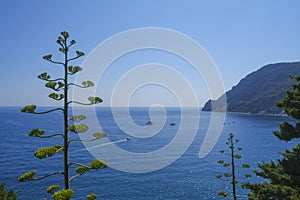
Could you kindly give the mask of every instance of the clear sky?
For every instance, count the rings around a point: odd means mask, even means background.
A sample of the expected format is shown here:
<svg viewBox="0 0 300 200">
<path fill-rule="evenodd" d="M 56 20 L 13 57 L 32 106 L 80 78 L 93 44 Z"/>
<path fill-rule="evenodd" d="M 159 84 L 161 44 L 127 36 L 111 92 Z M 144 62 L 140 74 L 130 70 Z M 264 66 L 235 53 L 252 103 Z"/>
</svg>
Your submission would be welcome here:
<svg viewBox="0 0 300 200">
<path fill-rule="evenodd" d="M 195 40 L 206 49 L 218 68 L 223 79 L 226 90 L 237 84 L 240 79 L 266 64 L 281 62 L 300 61 L 300 1 L 253 0 L 245 1 L 188 0 L 184 1 L 174 0 L 154 0 L 150 1 L 142 0 L 93 0 L 89 1 L 61 0 L 42 1 L 36 0 L 19 1 L 15 0 L 2 0 L 0 9 L 1 25 L 0 38 L 1 57 L 0 61 L 1 71 L 0 75 L 1 91 L 0 105 L 24 105 L 29 104 L 48 105 L 52 102 L 46 97 L 50 91 L 43 87 L 44 83 L 35 77 L 43 71 L 59 75 L 60 70 L 58 66 L 52 65 L 43 60 L 42 56 L 57 51 L 56 39 L 60 32 L 65 30 L 69 32 L 72 38 L 77 41 L 76 49 L 83 51 L 87 54 L 100 43 L 115 34 L 129 29 L 147 27 L 159 27 L 171 29 L 184 33 Z M 132 105 L 147 105 L 155 103 L 173 105 L 174 97 L 168 90 L 154 86 L 146 86 L 145 88 L 137 90 L 130 101 Z M 190 81 L 198 96 L 201 106 L 208 98 L 207 94 L 202 95 L 200 87 L 204 87 L 200 80 L 199 86 L 193 76 L 189 76 L 189 71 L 185 71 L 185 76 Z M 104 89 L 96 89 L 102 97 L 109 102 L 111 86 L 107 85 Z M 130 56 L 122 62 L 129 65 Z M 181 60 L 176 63 L 172 61 L 171 65 L 180 65 Z M 109 83 L 109 71 L 105 80 Z M 138 55 L 133 60 L 143 57 L 143 55 Z M 113 77 L 114 73 L 112 70 L 111 75 L 116 82 L 117 78 Z M 153 58 L 145 61 L 153 63 Z M 157 55 L 159 63 L 161 55 Z M 163 95 L 155 95 L 159 93 Z"/>
</svg>

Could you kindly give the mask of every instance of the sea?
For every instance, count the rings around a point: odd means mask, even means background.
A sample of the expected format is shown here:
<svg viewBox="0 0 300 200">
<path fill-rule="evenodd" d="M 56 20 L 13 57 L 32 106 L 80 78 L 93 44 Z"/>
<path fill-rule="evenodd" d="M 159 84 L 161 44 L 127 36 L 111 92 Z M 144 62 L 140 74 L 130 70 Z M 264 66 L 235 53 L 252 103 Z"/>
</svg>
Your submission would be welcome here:
<svg viewBox="0 0 300 200">
<path fill-rule="evenodd" d="M 281 141 L 273 135 L 273 131 L 278 130 L 278 122 L 294 120 L 286 116 L 255 115 L 226 113 L 223 123 L 219 124 L 221 132 L 216 143 L 204 157 L 199 157 L 199 151 L 210 125 L 212 113 L 200 111 L 200 108 L 164 108 L 164 112 L 158 112 L 163 115 L 160 129 L 152 135 L 140 136 L 136 132 L 133 137 L 126 129 L 119 127 L 111 108 L 107 107 L 97 107 L 93 110 L 98 121 L 110 142 L 98 146 L 99 150 L 108 151 L 104 146 L 114 145 L 115 147 L 134 154 L 145 154 L 162 149 L 171 143 L 180 129 L 188 135 L 190 130 L 189 125 L 185 126 L 182 124 L 184 109 L 196 110 L 200 117 L 195 119 L 199 121 L 194 137 L 182 153 L 167 164 L 156 169 L 144 167 L 142 161 L 137 167 L 134 161 L 133 164 L 115 165 L 119 161 L 114 159 L 114 166 L 106 168 L 97 170 L 92 170 L 75 179 L 71 183 L 71 187 L 75 192 L 73 199 L 79 200 L 84 199 L 87 194 L 96 193 L 99 199 L 116 200 L 156 200 L 173 199 L 177 200 L 198 199 L 222 199 L 218 194 L 219 190 L 231 191 L 230 180 L 222 180 L 215 178 L 216 174 L 230 173 L 230 169 L 224 167 L 217 162 L 221 159 L 229 161 L 229 155 L 220 153 L 220 150 L 228 151 L 227 141 L 229 133 L 233 133 L 238 142 L 235 146 L 243 149 L 238 153 L 243 157 L 236 161 L 236 169 L 239 182 L 258 182 L 263 181 L 251 171 L 258 168 L 259 163 L 275 160 L 281 157 L 280 153 L 297 145 L 300 141 L 296 140 L 288 142 Z M 28 133 L 35 128 L 46 130 L 47 134 L 61 133 L 63 127 L 62 120 L 64 116 L 58 111 L 43 115 L 35 115 L 20 112 L 21 107 L 0 107 L 1 118 L 0 135 L 0 183 L 5 183 L 7 190 L 13 188 L 20 200 L 36 200 L 51 199 L 51 195 L 45 191 L 49 185 L 63 185 L 63 177 L 59 175 L 52 176 L 38 181 L 18 182 L 18 177 L 27 171 L 37 170 L 36 176 L 42 176 L 53 172 L 62 170 L 62 155 L 58 154 L 52 157 L 44 159 L 38 159 L 33 155 L 36 149 L 62 143 L 60 137 L 54 137 L 49 139 L 29 137 Z M 70 161 L 88 165 L 95 157 L 93 151 L 89 150 L 83 142 L 73 141 L 70 148 Z M 118 108 L 128 110 L 130 122 L 147 130 L 147 126 L 155 126 L 157 118 L 153 121 L 153 125 L 145 125 L 151 119 L 150 109 L 145 107 Z M 246 196 L 249 191 L 238 187 L 236 192 L 241 196 Z M 176 146 L 168 154 L 164 155 L 166 159 L 176 153 Z M 251 165 L 249 169 L 238 168 L 243 163 Z M 120 163 L 129 158 L 125 155 L 118 157 Z M 241 177 L 246 173 L 250 173 L 253 178 L 247 179 Z M 38 109 L 44 111 L 52 108 L 48 107 L 38 107 Z M 114 151 L 105 153 L 113 156 Z M 151 165 L 151 162 L 145 162 L 145 165 Z M 189 116 L 189 120 L 193 120 L 193 116 Z M 154 167 L 157 161 L 153 160 Z M 80 139 L 75 133 L 74 137 Z M 216 118 L 220 115 L 212 115 Z M 143 171 L 137 169 L 148 169 Z M 179 141 L 176 145 L 181 145 Z"/>
</svg>

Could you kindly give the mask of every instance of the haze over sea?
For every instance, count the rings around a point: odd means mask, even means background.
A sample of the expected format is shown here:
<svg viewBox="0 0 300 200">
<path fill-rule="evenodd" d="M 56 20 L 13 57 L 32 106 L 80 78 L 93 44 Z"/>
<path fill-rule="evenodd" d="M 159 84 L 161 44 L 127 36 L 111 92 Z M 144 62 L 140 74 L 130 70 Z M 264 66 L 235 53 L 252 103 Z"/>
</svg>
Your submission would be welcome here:
<svg viewBox="0 0 300 200">
<path fill-rule="evenodd" d="M 239 162 L 251 165 L 251 169 L 257 169 L 257 162 L 274 160 L 280 157 L 279 153 L 296 145 L 299 140 L 288 142 L 282 142 L 272 134 L 272 130 L 278 130 L 278 122 L 291 121 L 289 117 L 237 114 L 227 113 L 222 133 L 217 143 L 211 152 L 205 157 L 200 160 L 198 153 L 210 121 L 210 112 L 200 112 L 200 119 L 199 128 L 195 139 L 183 156 L 169 166 L 154 172 L 136 174 L 121 172 L 111 168 L 102 169 L 98 171 L 92 171 L 76 179 L 72 183 L 75 194 L 74 199 L 83 199 L 87 194 L 96 193 L 100 199 L 132 200 L 147 199 L 220 199 L 217 194 L 218 190 L 229 188 L 227 183 L 215 178 L 216 174 L 224 172 L 224 168 L 216 162 L 220 159 L 227 159 L 219 151 L 223 149 L 227 150 L 225 143 L 230 132 L 234 133 L 236 138 L 241 141 L 237 144 L 244 149 L 240 152 L 243 157 Z M 2 165 L 0 169 L 0 182 L 5 182 L 7 188 L 14 188 L 20 200 L 50 199 L 50 196 L 46 193 L 46 189 L 49 185 L 61 183 L 63 178 L 59 175 L 35 182 L 19 183 L 17 178 L 25 172 L 33 169 L 37 169 L 37 174 L 46 174 L 62 168 L 62 156 L 58 155 L 50 158 L 41 160 L 34 157 L 33 153 L 38 148 L 61 143 L 58 138 L 48 139 L 32 138 L 27 135 L 34 128 L 44 129 L 52 133 L 60 132 L 62 125 L 62 115 L 56 112 L 45 115 L 35 115 L 20 113 L 20 107 L 0 107 L 2 125 L 0 129 L 0 161 Z M 180 108 L 166 108 L 167 112 L 166 124 L 160 132 L 151 138 L 133 138 L 129 141 L 117 144 L 120 148 L 129 149 L 135 152 L 148 152 L 166 145 L 176 134 L 180 120 Z M 109 107 L 100 107 L 96 110 L 102 127 L 111 141 L 117 141 L 129 136 L 117 127 Z M 91 162 L 94 158 L 84 147 L 82 143 L 73 143 L 70 152 L 70 159 L 87 164 Z M 130 108 L 132 118 L 136 124 L 143 125 L 149 120 L 148 108 Z M 239 194 L 247 194 L 246 190 L 238 189 Z M 242 174 L 251 170 L 238 170 Z M 176 126 L 170 126 L 169 122 L 175 122 Z M 255 176 L 249 180 L 259 181 Z"/>
</svg>

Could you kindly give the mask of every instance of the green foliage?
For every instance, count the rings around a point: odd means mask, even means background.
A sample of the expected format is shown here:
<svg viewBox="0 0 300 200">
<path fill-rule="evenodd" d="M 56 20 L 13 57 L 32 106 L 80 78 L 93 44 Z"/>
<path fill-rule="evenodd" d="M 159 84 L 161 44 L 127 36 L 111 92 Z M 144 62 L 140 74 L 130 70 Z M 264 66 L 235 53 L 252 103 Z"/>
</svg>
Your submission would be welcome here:
<svg viewBox="0 0 300 200">
<path fill-rule="evenodd" d="M 279 124 L 280 131 L 273 131 L 274 134 L 280 139 L 285 141 L 289 141 L 295 138 L 299 138 L 300 136 L 300 123 L 296 123 L 296 126 L 294 126 L 287 122 L 284 122 Z"/>
<path fill-rule="evenodd" d="M 58 82 L 54 81 L 50 81 L 46 83 L 45 86 L 45 87 L 50 88 L 56 91 L 57 91 L 61 90 L 64 86 L 64 83 L 63 83 L 59 81 Z"/>
<path fill-rule="evenodd" d="M 76 41 L 75 40 L 71 40 L 70 43 L 70 45 L 76 44 Z"/>
<path fill-rule="evenodd" d="M 36 173 L 36 170 L 32 170 L 32 171 L 27 172 L 22 175 L 18 178 L 18 181 L 21 182 L 33 180 L 36 179 L 34 177 Z"/>
<path fill-rule="evenodd" d="M 56 82 L 52 81 L 48 82 L 45 84 L 45 87 L 52 88 L 50 89 L 57 90 L 55 88 L 57 84 Z"/>
<path fill-rule="evenodd" d="M 237 154 L 238 155 L 234 155 L 234 158 L 238 159 L 242 158 L 242 156 Z"/>
<path fill-rule="evenodd" d="M 221 174 L 217 174 L 216 177 L 216 178 L 220 178 L 218 179 L 222 178 L 222 175 Z"/>
<path fill-rule="evenodd" d="M 51 54 L 43 56 L 43 59 L 50 61 L 52 59 L 52 55 Z"/>
<path fill-rule="evenodd" d="M 228 193 L 222 190 L 218 191 L 218 193 L 219 196 L 227 197 L 228 195 Z"/>
<path fill-rule="evenodd" d="M 239 141 L 238 139 L 234 140 L 234 136 L 231 132 L 228 137 L 228 141 L 226 143 L 230 151 L 226 152 L 225 150 L 221 150 L 220 153 L 224 155 L 229 155 L 230 157 L 230 161 L 228 162 L 221 160 L 218 161 L 219 164 L 223 165 L 223 167 L 231 169 L 230 173 L 226 172 L 222 174 L 218 174 L 217 173 L 216 178 L 221 179 L 225 181 L 229 181 L 229 182 L 232 186 L 232 190 L 231 192 L 227 192 L 221 189 L 218 193 L 219 196 L 227 197 L 228 195 L 232 194 L 234 200 L 236 200 L 237 199 L 236 188 L 239 182 L 237 179 L 242 177 L 237 177 L 236 170 L 236 165 L 235 160 L 238 160 L 242 158 L 242 156 L 236 153 L 241 151 L 243 149 L 239 147 L 236 147 L 236 145 Z M 243 164 L 239 167 L 246 168 L 251 167 L 247 164 Z M 252 176 L 249 174 L 245 174 L 244 178 L 249 178 Z"/>
<path fill-rule="evenodd" d="M 242 164 L 242 167 L 245 168 L 250 168 L 250 165 L 246 164 Z"/>
<path fill-rule="evenodd" d="M 295 62 L 293 63 L 279 63 L 267 65 L 254 72 L 249 74 L 230 90 L 226 92 L 227 111 L 230 112 L 246 113 L 257 114 L 281 114 L 283 110 L 281 108 L 276 106 L 276 101 L 284 97 L 286 93 L 285 90 L 290 89 L 293 81 L 287 77 L 291 74 L 300 74 L 300 62 Z M 214 102 L 214 105 L 221 108 L 223 105 L 225 94 Z M 204 105 L 203 110 L 205 111 L 211 111 L 211 100 Z"/>
<path fill-rule="evenodd" d="M 82 84 L 84 87 L 93 87 L 94 85 L 95 84 L 91 81 L 83 81 Z"/>
<path fill-rule="evenodd" d="M 61 34 L 64 38 L 65 39 L 61 41 L 66 41 L 67 38 L 69 38 L 69 33 L 65 31 L 61 32 Z"/>
<path fill-rule="evenodd" d="M 85 132 L 88 130 L 88 126 L 85 124 L 76 124 L 78 125 L 73 125 L 69 126 L 69 131 L 76 133 L 80 133 Z"/>
<path fill-rule="evenodd" d="M 69 146 L 74 141 L 81 141 L 76 134 L 71 135 L 70 132 L 76 133 L 80 133 L 88 131 L 88 126 L 85 124 L 75 124 L 71 125 L 69 121 L 79 122 L 87 118 L 83 115 L 76 115 L 70 118 L 69 117 L 69 104 L 76 103 L 84 105 L 90 105 L 100 103 L 103 101 L 100 97 L 88 97 L 90 103 L 85 103 L 74 101 L 68 101 L 68 94 L 69 86 L 73 85 L 82 88 L 93 87 L 94 83 L 91 81 L 86 81 L 82 82 L 82 86 L 71 83 L 68 82 L 70 74 L 71 76 L 83 70 L 80 66 L 74 66 L 70 65 L 70 62 L 84 55 L 84 53 L 80 51 L 75 51 L 76 56 L 70 58 L 69 53 L 70 47 L 76 43 L 75 39 L 68 42 L 69 33 L 65 31 L 57 38 L 56 42 L 59 46 L 59 51 L 64 54 L 64 59 L 62 62 L 53 60 L 52 54 L 45 55 L 43 59 L 51 63 L 63 66 L 64 71 L 63 78 L 49 79 L 52 77 L 46 72 L 41 73 L 38 78 L 46 82 L 45 87 L 57 91 L 47 95 L 52 99 L 58 101 L 64 99 L 62 107 L 40 112 L 36 112 L 36 105 L 29 105 L 22 108 L 21 111 L 25 113 L 40 114 L 45 114 L 56 111 L 63 111 L 63 131 L 60 133 L 49 135 L 45 135 L 45 131 L 37 128 L 33 129 L 29 134 L 30 137 L 50 138 L 58 136 L 62 137 L 61 145 L 57 144 L 49 147 L 38 148 L 34 153 L 35 156 L 40 159 L 51 157 L 58 153 L 63 154 L 63 165 L 64 163 L 63 171 L 58 171 L 47 174 L 41 177 L 35 177 L 37 171 L 33 170 L 25 173 L 19 177 L 19 182 L 39 180 L 55 175 L 63 175 L 64 181 L 64 189 L 59 191 L 60 187 L 59 185 L 52 185 L 47 188 L 47 192 L 52 194 L 52 200 L 68 200 L 73 196 L 74 191 L 70 189 L 70 181 L 93 169 L 98 169 L 107 167 L 107 163 L 101 160 L 92 161 L 89 166 L 74 162 L 69 162 Z M 102 132 L 97 132 L 93 134 L 94 138 L 86 141 L 91 141 L 105 137 L 106 134 Z M 76 175 L 71 176 L 70 167 L 70 166 L 74 164 L 79 166 L 72 172 Z M 96 194 L 91 194 L 86 197 L 91 200 L 96 198 Z"/>
<path fill-rule="evenodd" d="M 30 105 L 23 107 L 21 110 L 21 112 L 30 113 L 34 113 L 36 108 L 36 105 Z"/>
<path fill-rule="evenodd" d="M 88 126 L 85 124 L 75 124 L 71 125 L 69 121 L 79 122 L 87 118 L 83 115 L 76 115 L 69 118 L 69 114 L 68 110 L 70 104 L 75 103 L 86 105 L 90 105 L 100 103 L 103 101 L 100 97 L 89 97 L 90 104 L 74 101 L 68 101 L 68 91 L 71 85 L 82 88 L 92 87 L 95 84 L 91 81 L 86 81 L 82 82 L 82 86 L 68 82 L 70 74 L 71 76 L 83 70 L 80 66 L 75 66 L 69 65 L 71 60 L 72 61 L 84 55 L 84 53 L 80 51 L 75 51 L 76 56 L 70 58 L 69 53 L 70 47 L 76 43 L 75 39 L 68 42 L 69 34 L 70 33 L 63 31 L 56 41 L 59 46 L 59 51 L 64 54 L 64 60 L 60 62 L 53 60 L 53 56 L 50 54 L 44 56 L 43 59 L 51 63 L 63 66 L 64 71 L 63 78 L 50 79 L 50 75 L 46 72 L 41 73 L 38 78 L 46 82 L 45 87 L 60 93 L 50 93 L 48 97 L 57 101 L 64 99 L 62 108 L 56 108 L 42 112 L 35 112 L 36 106 L 34 105 L 29 105 L 22 108 L 21 111 L 25 113 L 40 114 L 45 114 L 56 111 L 63 111 L 63 130 L 61 134 L 44 135 L 45 131 L 37 128 L 33 129 L 28 135 L 32 137 L 47 138 L 58 136 L 62 137 L 61 145 L 57 144 L 49 147 L 38 148 L 34 153 L 37 158 L 42 159 L 50 157 L 58 153 L 63 154 L 63 165 L 64 163 L 63 171 L 58 171 L 47 174 L 41 177 L 35 177 L 37 171 L 33 170 L 25 173 L 18 178 L 20 182 L 36 180 L 40 180 L 55 175 L 63 175 L 64 181 L 64 189 L 59 191 L 60 187 L 59 185 L 52 185 L 48 187 L 47 192 L 52 194 L 52 200 L 68 200 L 73 196 L 74 191 L 70 189 L 70 181 L 93 169 L 98 169 L 107 167 L 107 164 L 101 160 L 96 160 L 91 162 L 89 167 L 82 164 L 73 162 L 69 162 L 69 146 L 74 141 L 82 141 L 76 137 L 79 135 L 71 134 L 69 132 L 80 133 L 88 131 Z M 93 134 L 94 138 L 91 141 L 105 137 L 105 133 L 101 132 L 97 132 Z M 79 166 L 72 172 L 76 175 L 71 176 L 70 167 L 70 166 L 74 164 Z M 91 200 L 96 198 L 96 194 L 92 194 L 86 197 Z"/>
<path fill-rule="evenodd" d="M 93 136 L 96 138 L 105 138 L 106 136 L 107 135 L 103 132 L 97 132 L 93 133 Z"/>
<path fill-rule="evenodd" d="M 70 189 L 63 189 L 65 190 L 61 190 L 56 192 L 52 195 L 52 200 L 65 200 L 69 199 L 74 195 L 74 191 Z"/>
<path fill-rule="evenodd" d="M 76 168 L 76 173 L 81 174 L 88 172 L 90 169 L 90 167 L 86 166 L 80 166 Z"/>
<path fill-rule="evenodd" d="M 99 97 L 89 97 L 88 100 L 93 104 L 101 103 L 104 101 Z"/>
<path fill-rule="evenodd" d="M 0 199 L 3 200 L 17 200 L 17 197 L 13 189 L 10 189 L 7 193 L 5 190 L 5 184 L 0 184 Z"/>
<path fill-rule="evenodd" d="M 294 90 L 287 90 L 286 92 L 286 96 L 282 99 L 277 102 L 277 106 L 281 108 L 283 108 L 287 115 L 299 120 L 300 118 L 300 79 L 300 75 L 298 76 L 290 76 L 290 78 L 297 81 L 298 82 L 292 85 L 293 89 Z"/>
<path fill-rule="evenodd" d="M 245 178 L 250 178 L 253 177 L 249 174 L 245 174 Z"/>
<path fill-rule="evenodd" d="M 90 194 L 86 196 L 87 198 L 87 200 L 94 200 L 98 197 L 97 196 L 96 194 Z"/>
<path fill-rule="evenodd" d="M 263 178 L 267 180 L 260 183 L 245 183 L 243 187 L 250 189 L 250 192 L 247 197 L 251 200 L 267 199 L 290 200 L 296 200 L 300 199 L 300 144 L 299 144 L 291 150 L 287 150 L 281 154 L 282 158 L 268 163 L 264 162 L 258 165 L 261 170 L 255 170 L 256 175 Z M 278 101 L 277 105 L 282 108 L 283 108 L 287 115 L 293 117 L 296 121 L 294 125 L 287 122 L 279 123 L 279 131 L 273 131 L 274 135 L 280 139 L 285 141 L 289 141 L 295 138 L 300 138 L 300 125 L 298 121 L 300 118 L 300 76 L 290 76 L 293 80 L 297 81 L 293 86 L 293 90 L 288 90 L 285 97 Z"/>
<path fill-rule="evenodd" d="M 63 147 L 63 146 L 58 145 L 53 145 L 55 146 L 41 148 L 35 151 L 34 154 L 37 158 L 41 159 L 50 157 L 59 152 Z"/>
<path fill-rule="evenodd" d="M 48 187 L 46 191 L 47 191 L 47 193 L 53 194 L 59 190 L 60 186 L 58 185 L 52 185 Z"/>
<path fill-rule="evenodd" d="M 59 101 L 64 98 L 64 94 L 60 94 L 53 93 L 49 94 L 49 97 L 55 100 Z"/>
<path fill-rule="evenodd" d="M 77 57 L 80 57 L 85 55 L 83 52 L 77 51 L 76 50 Z"/>
<path fill-rule="evenodd" d="M 44 80 L 49 80 L 51 78 L 50 75 L 47 74 L 47 72 L 43 72 L 45 73 L 42 73 L 39 75 L 38 76 L 39 79 Z"/>
<path fill-rule="evenodd" d="M 45 131 L 43 130 L 41 130 L 36 128 L 32 130 L 28 135 L 32 137 L 36 137 L 44 135 Z"/>
<path fill-rule="evenodd" d="M 87 118 L 83 115 L 74 115 L 74 116 L 70 118 L 70 120 L 75 122 L 79 122 L 86 119 Z"/>
<path fill-rule="evenodd" d="M 70 75 L 76 74 L 77 72 L 82 71 L 82 68 L 79 66 L 68 66 L 68 71 Z"/>
<path fill-rule="evenodd" d="M 93 169 L 97 169 L 104 168 L 108 167 L 108 165 L 105 161 L 96 159 L 97 160 L 95 160 L 90 163 L 90 167 Z"/>
<path fill-rule="evenodd" d="M 251 200 L 262 200 L 266 199 L 283 200 L 296 200 L 300 199 L 299 190 L 293 188 L 288 186 L 276 184 L 271 184 L 264 181 L 261 183 L 256 183 L 252 184 L 248 183 L 245 184 L 245 188 L 251 189 L 251 191 L 256 191 L 248 194 L 248 199 Z"/>
</svg>

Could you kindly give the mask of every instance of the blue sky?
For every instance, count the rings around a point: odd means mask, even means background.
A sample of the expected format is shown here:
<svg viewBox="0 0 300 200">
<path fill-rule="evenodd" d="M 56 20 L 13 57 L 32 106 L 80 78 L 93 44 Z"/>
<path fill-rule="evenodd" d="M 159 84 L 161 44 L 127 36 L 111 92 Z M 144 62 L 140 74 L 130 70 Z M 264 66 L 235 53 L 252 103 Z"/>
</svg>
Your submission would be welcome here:
<svg viewBox="0 0 300 200">
<path fill-rule="evenodd" d="M 41 56 L 57 51 L 56 39 L 60 32 L 65 30 L 70 32 L 72 38 L 77 41 L 76 49 L 82 50 L 87 54 L 100 43 L 113 35 L 129 29 L 148 27 L 159 27 L 171 29 L 184 33 L 198 42 L 208 53 L 220 71 L 226 90 L 237 84 L 239 80 L 249 73 L 254 71 L 266 64 L 281 62 L 299 61 L 300 43 L 300 11 L 300 1 L 235 1 L 231 0 L 225 1 L 210 1 L 190 0 L 184 1 L 174 0 L 154 1 L 136 0 L 119 1 L 115 0 L 85 1 L 57 0 L 45 1 L 31 0 L 25 1 L 3 0 L 0 7 L 1 27 L 0 35 L 1 45 L 1 56 L 0 63 L 1 69 L 0 80 L 2 85 L 1 92 L 0 105 L 24 105 L 33 103 L 39 105 L 53 105 L 47 96 L 50 91 L 43 87 L 43 83 L 35 77 L 42 72 L 46 71 L 53 74 L 58 74 L 62 71 L 58 66 L 54 66 L 44 61 Z M 147 105 L 156 103 L 170 105 L 174 105 L 174 96 L 170 96 L 168 91 L 152 86 L 148 86 L 137 91 L 130 101 L 132 105 Z M 197 94 L 201 106 L 207 100 L 208 96 L 201 88 L 205 89 L 205 85 L 200 81 L 198 86 L 196 78 L 187 70 L 181 71 L 191 83 Z M 103 89 L 99 87 L 98 92 L 105 100 L 110 98 L 109 89 Z M 115 74 L 112 67 L 111 75 L 107 73 L 105 88 L 111 88 L 110 76 Z M 137 55 L 133 60 L 139 58 L 143 61 L 151 62 L 143 55 Z M 124 63 L 131 63 L 128 58 Z M 157 56 L 160 63 L 161 56 Z M 78 60 L 79 64 L 84 60 Z M 171 65 L 177 65 L 172 61 Z M 158 92 L 164 95 L 156 95 Z"/>
</svg>

